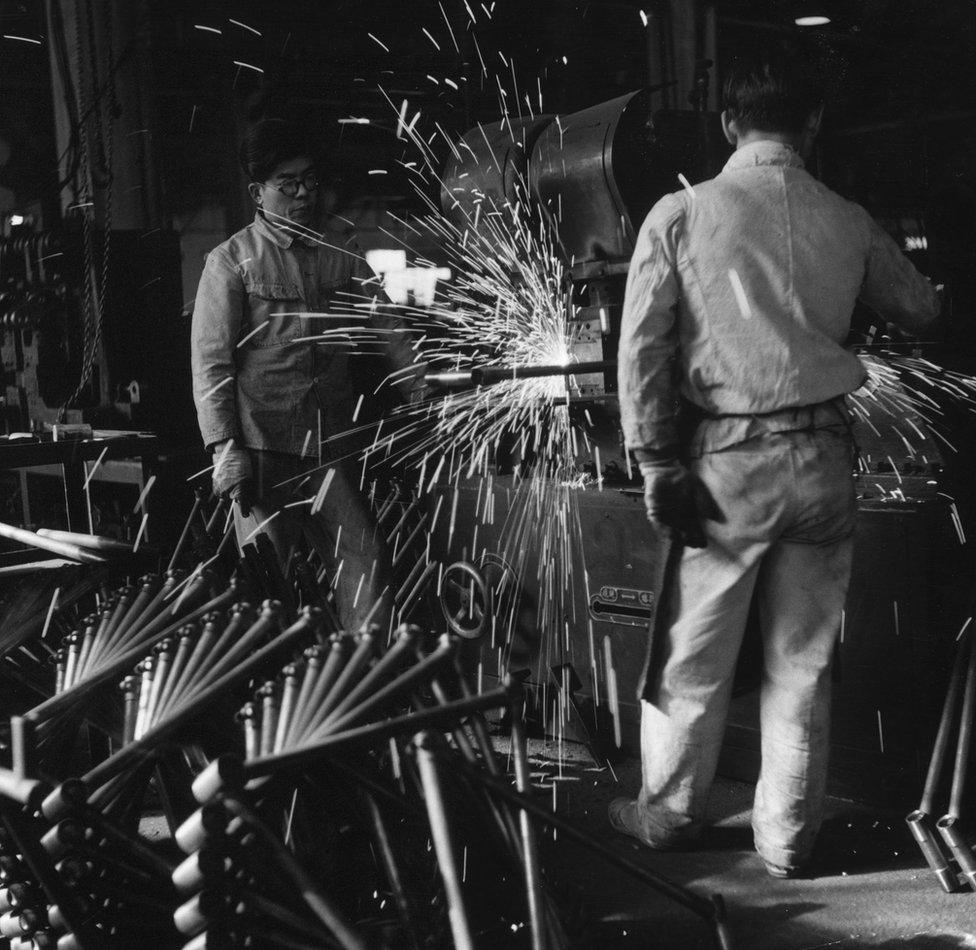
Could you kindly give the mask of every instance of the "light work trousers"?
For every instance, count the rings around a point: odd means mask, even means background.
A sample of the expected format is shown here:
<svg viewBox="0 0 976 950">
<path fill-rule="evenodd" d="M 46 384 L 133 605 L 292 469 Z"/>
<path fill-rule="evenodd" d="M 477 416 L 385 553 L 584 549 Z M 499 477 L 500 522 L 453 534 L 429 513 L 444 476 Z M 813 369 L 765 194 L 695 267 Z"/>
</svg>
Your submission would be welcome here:
<svg viewBox="0 0 976 950">
<path fill-rule="evenodd" d="M 243 542 L 257 526 L 277 512 L 274 518 L 262 529 L 273 543 L 280 563 L 284 569 L 303 533 L 328 570 L 324 582 L 334 585 L 337 612 L 344 629 L 350 632 L 357 632 L 368 617 L 386 632 L 390 622 L 392 598 L 390 555 L 367 500 L 359 489 L 355 466 L 346 461 L 339 461 L 320 466 L 317 461 L 276 453 L 251 451 L 257 499 L 248 517 L 243 518 L 235 505 L 236 530 L 239 542 Z M 314 499 L 329 471 L 334 471 L 318 512 L 311 514 L 311 504 L 296 504 Z"/>
<path fill-rule="evenodd" d="M 690 466 L 706 483 L 726 518 L 725 523 L 706 522 L 707 548 L 685 549 L 663 595 L 641 713 L 642 784 L 637 811 L 647 837 L 665 844 L 696 837 L 702 826 L 723 738 L 734 673 L 753 592 L 757 593 L 764 652 L 760 703 L 762 763 L 752 817 L 757 852 L 766 860 L 782 867 L 800 866 L 808 859 L 823 813 L 829 740 L 830 669 L 849 583 L 856 501 L 852 470 L 852 442 L 844 426 L 768 433 L 693 460 Z"/>
</svg>

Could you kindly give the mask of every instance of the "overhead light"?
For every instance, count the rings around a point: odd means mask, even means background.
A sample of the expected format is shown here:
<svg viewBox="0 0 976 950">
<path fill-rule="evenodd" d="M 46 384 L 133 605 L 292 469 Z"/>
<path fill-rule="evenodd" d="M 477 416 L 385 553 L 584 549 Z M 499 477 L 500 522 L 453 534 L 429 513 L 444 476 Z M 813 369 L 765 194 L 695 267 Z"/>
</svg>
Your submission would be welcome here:
<svg viewBox="0 0 976 950">
<path fill-rule="evenodd" d="M 822 15 L 799 16 L 794 21 L 797 26 L 806 27 L 822 26 L 830 23 L 831 21 L 829 17 Z"/>
</svg>

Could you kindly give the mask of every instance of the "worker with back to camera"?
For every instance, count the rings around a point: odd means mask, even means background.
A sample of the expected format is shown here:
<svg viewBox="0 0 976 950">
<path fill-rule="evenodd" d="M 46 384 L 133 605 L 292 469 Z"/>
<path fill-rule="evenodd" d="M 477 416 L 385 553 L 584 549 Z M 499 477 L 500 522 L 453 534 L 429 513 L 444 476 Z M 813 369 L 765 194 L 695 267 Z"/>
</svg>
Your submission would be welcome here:
<svg viewBox="0 0 976 950">
<path fill-rule="evenodd" d="M 640 687 L 642 784 L 637 800 L 615 799 L 609 807 L 612 826 L 657 850 L 687 846 L 701 834 L 724 731 L 734 672 L 753 592 L 758 598 L 764 654 L 760 699 L 762 765 L 751 816 L 756 848 L 772 876 L 793 877 L 807 869 L 823 812 L 829 740 L 830 667 L 848 587 L 856 506 L 851 421 L 844 397 L 865 383 L 866 371 L 856 354 L 844 348 L 857 298 L 909 333 L 920 331 L 938 316 L 938 295 L 864 209 L 831 192 L 803 169 L 823 114 L 819 86 L 801 58 L 786 52 L 735 65 L 724 88 L 723 129 L 735 151 L 718 177 L 660 199 L 641 226 L 628 276 L 619 349 L 619 393 L 625 442 L 641 466 L 648 518 L 676 545 L 652 624 L 652 646 Z"/>
<path fill-rule="evenodd" d="M 238 538 L 242 541 L 260 524 L 275 514 L 265 528 L 284 567 L 304 529 L 332 570 L 339 616 L 345 628 L 356 631 L 367 617 L 383 626 L 390 615 L 390 558 L 360 485 L 361 467 L 344 453 L 338 435 L 351 427 L 357 397 L 350 379 L 349 348 L 342 343 L 310 340 L 312 335 L 337 328 L 337 320 L 323 321 L 306 314 L 337 313 L 339 325 L 362 324 L 374 327 L 402 395 L 413 400 L 424 395 L 423 373 L 408 333 L 398 319 L 384 311 L 385 295 L 352 236 L 331 229 L 324 235 L 316 231 L 321 212 L 320 158 L 305 130 L 280 119 L 266 119 L 248 129 L 239 152 L 256 210 L 254 221 L 209 253 L 200 282 L 193 312 L 191 341 L 194 396 L 204 443 L 214 454 L 214 491 L 234 499 Z M 314 515 L 309 504 L 288 506 L 295 502 L 314 498 L 329 471 L 330 483 Z"/>
</svg>

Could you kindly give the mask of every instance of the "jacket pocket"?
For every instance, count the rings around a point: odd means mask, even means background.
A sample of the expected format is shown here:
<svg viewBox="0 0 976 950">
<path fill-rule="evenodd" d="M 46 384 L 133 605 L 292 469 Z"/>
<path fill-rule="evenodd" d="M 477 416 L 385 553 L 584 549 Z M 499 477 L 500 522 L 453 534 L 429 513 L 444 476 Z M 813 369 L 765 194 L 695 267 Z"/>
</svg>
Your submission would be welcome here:
<svg viewBox="0 0 976 950">
<path fill-rule="evenodd" d="M 263 348 L 287 345 L 302 335 L 304 323 L 302 316 L 307 309 L 302 291 L 297 287 L 283 282 L 260 279 L 245 275 L 246 304 L 247 308 L 242 336 L 246 338 L 245 347 Z"/>
</svg>

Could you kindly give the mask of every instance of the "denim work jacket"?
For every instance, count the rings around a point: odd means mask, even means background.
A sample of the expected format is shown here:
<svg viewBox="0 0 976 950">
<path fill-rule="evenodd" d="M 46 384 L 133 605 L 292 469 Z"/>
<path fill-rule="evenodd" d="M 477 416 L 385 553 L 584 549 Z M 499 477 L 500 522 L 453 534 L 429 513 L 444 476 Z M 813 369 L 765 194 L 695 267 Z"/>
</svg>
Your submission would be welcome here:
<svg viewBox="0 0 976 950">
<path fill-rule="evenodd" d="M 864 209 L 834 193 L 805 171 L 799 154 L 787 145 L 762 140 L 735 151 L 718 177 L 662 198 L 652 209 L 640 229 L 628 274 L 619 347 L 618 378 L 622 424 L 627 448 L 666 453 L 678 447 L 675 413 L 677 393 L 709 416 L 746 416 L 728 420 L 721 441 L 727 446 L 747 437 L 749 415 L 818 404 L 852 392 L 864 383 L 867 373 L 856 354 L 844 348 L 857 298 L 906 331 L 919 331 L 938 316 L 938 294 Z"/>
<path fill-rule="evenodd" d="M 310 245 L 269 224 L 259 212 L 253 222 L 210 252 L 200 281 L 192 316 L 191 353 L 194 396 L 202 438 L 207 448 L 232 436 L 242 447 L 292 454 L 313 454 L 321 439 L 345 430 L 351 423 L 354 399 L 348 368 L 349 355 L 363 349 L 375 351 L 377 339 L 399 381 L 398 385 L 407 395 L 418 377 L 411 337 L 400 320 L 385 312 L 375 299 L 386 300 L 373 273 L 352 241 L 327 232 L 323 244 Z M 352 326 L 375 330 L 372 343 L 354 334 L 355 345 L 340 337 L 308 338 Z"/>
</svg>

